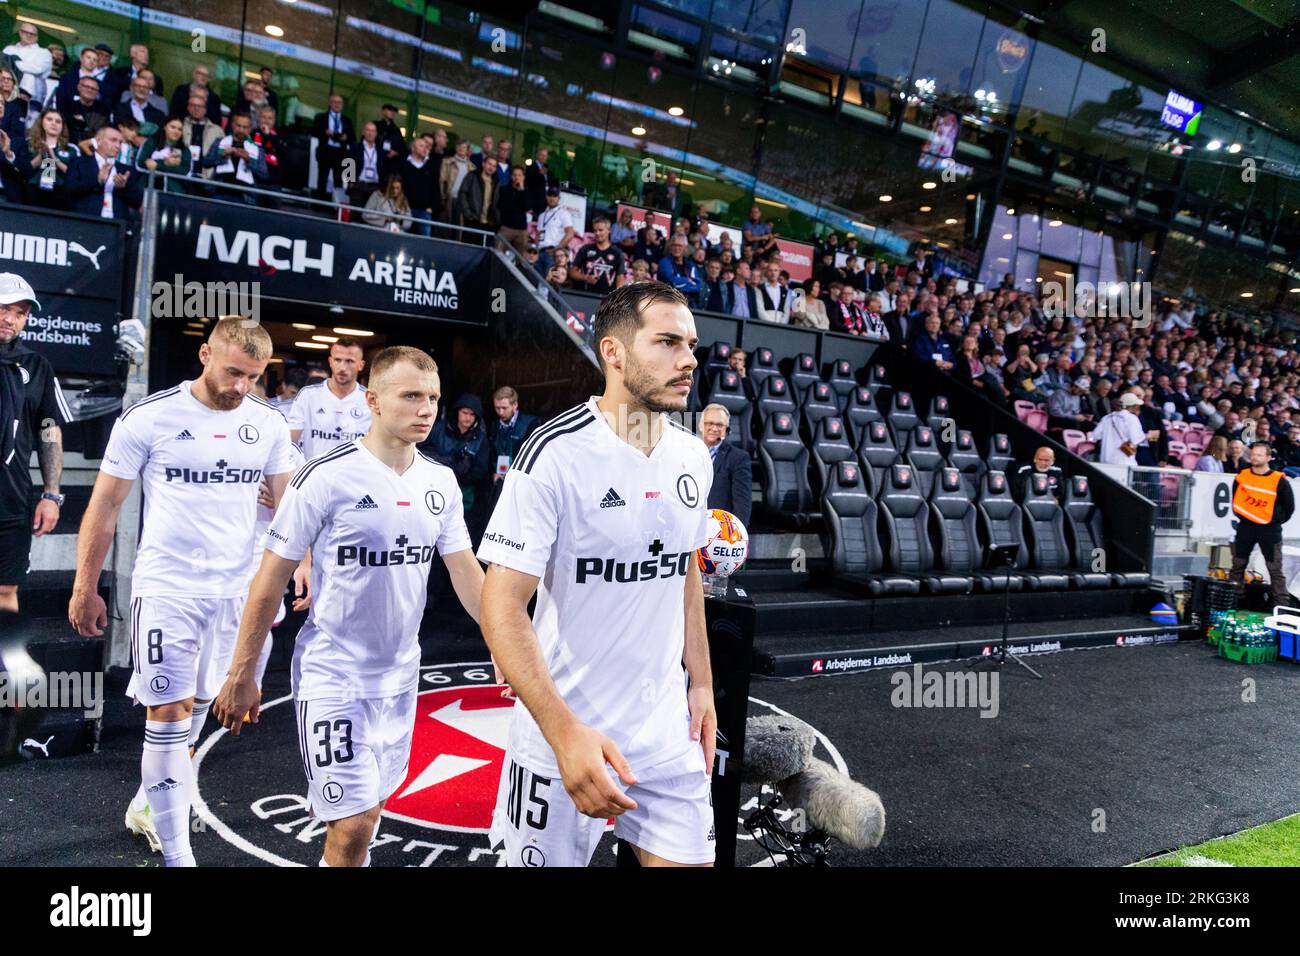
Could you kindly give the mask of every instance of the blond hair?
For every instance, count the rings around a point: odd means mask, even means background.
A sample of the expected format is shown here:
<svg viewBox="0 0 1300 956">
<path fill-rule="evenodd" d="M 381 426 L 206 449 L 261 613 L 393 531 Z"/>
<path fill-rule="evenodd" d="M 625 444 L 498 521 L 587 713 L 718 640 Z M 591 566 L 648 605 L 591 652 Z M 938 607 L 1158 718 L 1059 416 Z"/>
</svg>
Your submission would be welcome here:
<svg viewBox="0 0 1300 956">
<path fill-rule="evenodd" d="M 439 368 L 433 358 L 425 352 L 417 348 L 406 346 L 392 346 L 383 349 L 376 355 L 370 364 L 369 388 L 373 391 L 379 391 L 382 381 L 395 366 L 403 362 L 409 363 L 421 372 L 437 374 Z"/>
<path fill-rule="evenodd" d="M 507 400 L 518 403 L 518 392 L 512 387 L 507 385 L 499 388 L 493 393 L 493 401 Z"/>
<path fill-rule="evenodd" d="M 208 340 L 210 345 L 215 345 L 219 340 L 242 351 L 247 355 L 259 361 L 267 361 L 273 353 L 273 344 L 270 336 L 264 328 L 258 324 L 250 324 L 248 319 L 235 316 L 220 319 L 214 326 Z"/>
</svg>

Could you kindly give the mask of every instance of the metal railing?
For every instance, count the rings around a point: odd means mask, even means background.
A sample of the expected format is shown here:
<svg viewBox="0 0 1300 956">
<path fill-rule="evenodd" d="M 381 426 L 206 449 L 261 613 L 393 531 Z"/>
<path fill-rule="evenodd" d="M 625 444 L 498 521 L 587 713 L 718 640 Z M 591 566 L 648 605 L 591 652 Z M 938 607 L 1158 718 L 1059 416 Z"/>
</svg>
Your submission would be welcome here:
<svg viewBox="0 0 1300 956">
<path fill-rule="evenodd" d="M 178 192 L 197 198 L 243 204 L 255 209 L 315 214 L 319 217 L 341 221 L 340 211 L 348 211 L 348 224 L 381 231 L 389 231 L 385 227 L 373 226 L 363 220 L 363 214 L 375 212 L 360 206 L 307 196 L 294 192 L 208 180 L 198 177 L 152 170 L 144 172 L 147 190 L 162 190 L 174 184 Z M 390 213 L 381 213 L 387 218 L 409 221 L 412 228 L 402 230 L 403 235 L 415 238 L 438 238 L 491 248 L 497 238 L 495 232 L 474 227 L 421 219 L 411 215 L 400 216 Z M 430 227 L 430 236 L 423 236 L 422 227 Z M 234 194 L 234 198 L 225 197 L 224 193 Z M 172 181 L 158 183 L 159 179 Z"/>
<path fill-rule="evenodd" d="M 1186 533 L 1191 525 L 1191 494 L 1195 479 L 1192 471 L 1164 467 L 1130 467 L 1128 471 L 1128 486 L 1155 504 L 1154 529 L 1158 535 L 1181 535 Z"/>
</svg>

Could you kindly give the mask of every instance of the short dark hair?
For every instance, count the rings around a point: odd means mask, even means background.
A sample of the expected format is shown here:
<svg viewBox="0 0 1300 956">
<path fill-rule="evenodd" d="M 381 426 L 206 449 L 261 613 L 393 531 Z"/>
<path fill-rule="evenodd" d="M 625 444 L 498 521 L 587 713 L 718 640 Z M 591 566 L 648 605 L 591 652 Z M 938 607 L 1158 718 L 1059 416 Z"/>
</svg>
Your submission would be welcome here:
<svg viewBox="0 0 1300 956">
<path fill-rule="evenodd" d="M 604 365 L 599 353 L 599 342 L 606 337 L 613 336 L 628 345 L 643 324 L 642 313 L 647 306 L 658 303 L 678 304 L 689 308 L 689 302 L 681 292 L 670 285 L 656 281 L 641 281 L 629 283 L 609 293 L 601 303 L 596 312 L 593 328 L 593 340 L 597 347 L 597 356 L 603 371 Z"/>
<path fill-rule="evenodd" d="M 1253 441 L 1250 446 L 1251 449 L 1258 447 L 1263 447 L 1267 449 L 1271 452 L 1271 446 L 1268 442 L 1260 441 Z"/>
<path fill-rule="evenodd" d="M 335 346 L 346 348 L 356 348 L 364 352 L 364 349 L 356 339 L 344 336 L 339 338 L 331 344 L 331 349 Z"/>
</svg>

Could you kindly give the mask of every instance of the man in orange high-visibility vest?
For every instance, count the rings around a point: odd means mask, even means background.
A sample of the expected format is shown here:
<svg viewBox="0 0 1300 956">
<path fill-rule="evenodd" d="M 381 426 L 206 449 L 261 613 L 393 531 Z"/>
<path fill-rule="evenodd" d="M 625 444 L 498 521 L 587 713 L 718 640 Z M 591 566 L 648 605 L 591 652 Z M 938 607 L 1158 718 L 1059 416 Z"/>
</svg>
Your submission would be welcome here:
<svg viewBox="0 0 1300 956">
<path fill-rule="evenodd" d="M 1270 469 L 1271 448 L 1266 442 L 1254 442 L 1249 451 L 1251 467 L 1238 473 L 1234 479 L 1232 508 L 1239 521 L 1233 546 L 1232 580 L 1240 582 L 1250 555 L 1256 545 L 1260 546 L 1269 575 L 1275 604 L 1284 605 L 1292 604 L 1282 568 L 1281 551 L 1282 527 L 1295 511 L 1294 496 L 1287 477 L 1281 472 Z"/>
</svg>

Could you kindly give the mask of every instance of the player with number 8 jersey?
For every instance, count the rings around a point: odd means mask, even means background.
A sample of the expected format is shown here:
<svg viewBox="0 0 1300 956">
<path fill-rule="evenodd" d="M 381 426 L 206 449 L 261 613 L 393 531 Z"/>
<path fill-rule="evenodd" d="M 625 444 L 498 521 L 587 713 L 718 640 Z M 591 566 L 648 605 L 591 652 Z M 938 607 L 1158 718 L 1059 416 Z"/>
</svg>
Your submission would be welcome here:
<svg viewBox="0 0 1300 956">
<path fill-rule="evenodd" d="M 126 409 L 113 427 L 92 496 L 78 535 L 77 573 L 68 618 L 80 635 L 99 635 L 107 624 L 107 611 L 97 586 L 122 505 L 138 476 L 145 492 L 143 520 L 133 571 L 129 617 L 132 669 L 127 694 L 147 707 L 141 786 L 126 813 L 127 827 L 148 837 L 168 865 L 194 865 L 188 836 L 192 785 L 189 750 L 197 742 L 211 701 L 228 669 L 247 578 L 248 553 L 255 525 L 259 484 L 265 476 L 275 498 L 283 491 L 294 465 L 294 451 L 283 415 L 249 392 L 271 358 L 272 342 L 264 329 L 231 319 L 219 321 L 198 354 L 205 371 L 199 378 L 149 396 Z"/>
<path fill-rule="evenodd" d="M 369 433 L 305 464 L 296 474 L 266 532 L 264 556 L 249 591 L 230 674 L 213 708 L 220 721 L 237 735 L 246 712 L 256 723 L 259 697 L 256 682 L 256 660 L 291 573 L 310 548 L 312 611 L 297 638 L 292 668 L 292 688 L 298 723 L 300 756 L 308 784 L 310 813 L 328 823 L 323 866 L 365 866 L 384 804 L 405 777 L 411 749 L 420 661 L 419 630 L 426 603 L 429 570 L 435 553 L 443 558 L 460 602 L 477 622 L 483 577 L 465 525 L 460 491 L 452 469 L 424 457 L 415 449 L 433 427 L 440 391 L 436 364 L 425 352 L 394 346 L 374 357 L 367 399 L 371 423 Z"/>
</svg>

